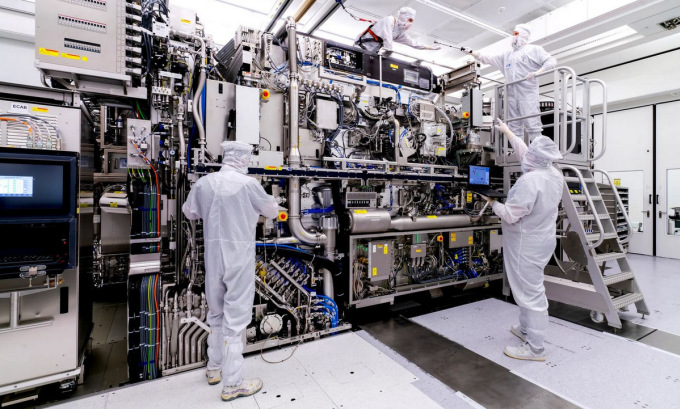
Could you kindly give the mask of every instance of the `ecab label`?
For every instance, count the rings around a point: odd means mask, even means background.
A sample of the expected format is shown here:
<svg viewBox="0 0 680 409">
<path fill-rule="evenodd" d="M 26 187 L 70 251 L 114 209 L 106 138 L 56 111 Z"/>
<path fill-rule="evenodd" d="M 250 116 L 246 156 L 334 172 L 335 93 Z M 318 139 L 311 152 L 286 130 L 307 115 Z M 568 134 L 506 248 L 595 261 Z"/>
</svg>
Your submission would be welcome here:
<svg viewBox="0 0 680 409">
<path fill-rule="evenodd" d="M 24 114 L 28 114 L 29 112 L 29 107 L 27 104 L 11 102 L 9 112 L 13 113 Z"/>
</svg>

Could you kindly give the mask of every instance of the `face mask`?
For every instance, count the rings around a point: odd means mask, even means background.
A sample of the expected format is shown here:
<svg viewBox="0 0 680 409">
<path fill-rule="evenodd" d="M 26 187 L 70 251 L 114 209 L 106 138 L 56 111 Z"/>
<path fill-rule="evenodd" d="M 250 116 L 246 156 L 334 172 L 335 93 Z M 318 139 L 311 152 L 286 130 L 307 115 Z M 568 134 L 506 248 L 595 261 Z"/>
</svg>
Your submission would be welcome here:
<svg viewBox="0 0 680 409">
<path fill-rule="evenodd" d="M 413 23 L 413 20 L 411 19 L 398 19 L 397 22 L 397 27 L 402 30 L 404 31 L 409 30 Z"/>
<path fill-rule="evenodd" d="M 528 43 L 527 39 L 520 35 L 518 36 L 514 36 L 512 39 L 512 46 L 515 51 L 519 50 L 520 49 Z"/>
</svg>

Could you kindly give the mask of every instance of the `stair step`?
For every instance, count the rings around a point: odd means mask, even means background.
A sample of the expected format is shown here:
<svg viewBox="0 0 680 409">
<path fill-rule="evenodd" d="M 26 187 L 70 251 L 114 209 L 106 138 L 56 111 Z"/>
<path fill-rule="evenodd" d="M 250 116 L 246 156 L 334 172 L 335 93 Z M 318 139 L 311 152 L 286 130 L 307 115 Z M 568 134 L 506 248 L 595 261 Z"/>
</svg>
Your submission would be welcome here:
<svg viewBox="0 0 680 409">
<path fill-rule="evenodd" d="M 620 252 L 611 252 L 613 253 L 609 253 L 599 254 L 593 257 L 594 259 L 598 264 L 603 262 L 615 260 L 619 259 L 624 258 L 626 257 L 626 253 Z"/>
<path fill-rule="evenodd" d="M 589 241 L 595 241 L 599 239 L 600 235 L 599 233 L 594 233 L 590 234 L 586 234 L 586 239 Z M 604 239 L 611 239 L 616 238 L 618 237 L 618 233 L 614 232 L 612 233 L 605 233 L 604 235 Z"/>
<path fill-rule="evenodd" d="M 571 196 L 571 197 L 573 201 L 585 201 L 587 200 L 586 195 L 578 194 L 574 195 Z M 591 196 L 591 199 L 594 201 L 602 201 L 602 197 L 600 196 Z"/>
<path fill-rule="evenodd" d="M 591 220 L 595 220 L 595 215 L 593 214 L 580 214 L 579 216 L 579 220 L 584 221 Z M 598 218 L 601 219 L 609 218 L 611 216 L 608 214 L 598 214 Z"/>
<path fill-rule="evenodd" d="M 644 296 L 640 293 L 630 293 L 611 299 L 615 310 L 617 310 L 637 302 L 643 300 Z"/>
<path fill-rule="evenodd" d="M 622 282 L 627 280 L 634 279 L 635 277 L 633 272 L 624 272 L 603 277 L 603 280 L 606 286 L 607 286 Z"/>
<path fill-rule="evenodd" d="M 565 181 L 570 182 L 580 183 L 580 179 L 577 177 L 564 177 L 564 179 Z M 596 181 L 595 180 L 591 178 L 584 178 L 584 182 L 588 183 L 592 183 Z"/>
</svg>

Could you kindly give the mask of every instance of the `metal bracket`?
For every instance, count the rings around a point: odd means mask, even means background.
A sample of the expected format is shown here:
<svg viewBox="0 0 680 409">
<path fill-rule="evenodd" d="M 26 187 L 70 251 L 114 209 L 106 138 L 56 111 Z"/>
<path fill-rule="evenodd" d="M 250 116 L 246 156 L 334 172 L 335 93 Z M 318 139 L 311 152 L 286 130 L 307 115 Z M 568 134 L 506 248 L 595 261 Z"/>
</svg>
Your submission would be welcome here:
<svg viewBox="0 0 680 409">
<path fill-rule="evenodd" d="M 181 324 L 195 323 L 196 324 L 210 334 L 211 330 L 210 328 L 207 324 L 195 317 L 191 317 L 189 318 L 181 318 L 180 321 Z"/>
</svg>

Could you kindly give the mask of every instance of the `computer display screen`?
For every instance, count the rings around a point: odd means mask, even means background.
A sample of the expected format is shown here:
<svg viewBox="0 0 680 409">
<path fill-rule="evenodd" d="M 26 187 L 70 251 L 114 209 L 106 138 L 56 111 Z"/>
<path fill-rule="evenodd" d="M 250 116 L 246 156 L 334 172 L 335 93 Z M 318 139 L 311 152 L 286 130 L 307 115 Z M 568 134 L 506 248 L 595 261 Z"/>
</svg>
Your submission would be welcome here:
<svg viewBox="0 0 680 409">
<path fill-rule="evenodd" d="M 6 215 L 15 214 L 33 213 L 40 214 L 55 214 L 65 212 L 69 204 L 65 187 L 68 174 L 64 164 L 26 163 L 10 161 L 4 162 L 0 161 L 0 212 Z"/>
<path fill-rule="evenodd" d="M 33 197 L 33 177 L 27 176 L 12 176 L 0 175 L 0 197 Z"/>
<path fill-rule="evenodd" d="M 480 185 L 489 186 L 490 182 L 490 167 L 474 166 L 469 166 L 469 184 L 474 185 Z"/>
</svg>

